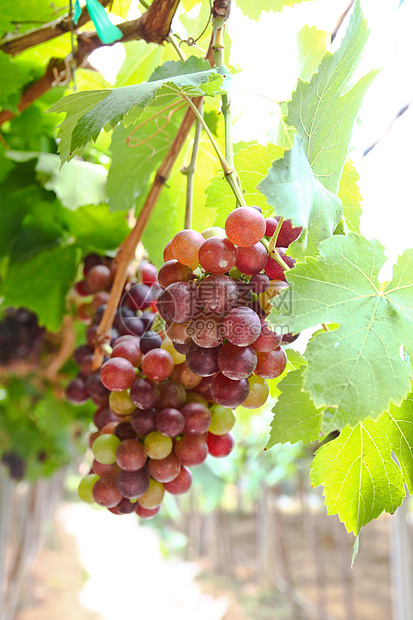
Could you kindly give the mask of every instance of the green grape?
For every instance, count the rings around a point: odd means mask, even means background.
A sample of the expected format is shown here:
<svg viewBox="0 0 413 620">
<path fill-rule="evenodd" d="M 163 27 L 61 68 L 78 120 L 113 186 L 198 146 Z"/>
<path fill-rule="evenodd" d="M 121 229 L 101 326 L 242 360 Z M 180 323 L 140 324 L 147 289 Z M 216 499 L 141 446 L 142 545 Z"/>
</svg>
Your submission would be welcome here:
<svg viewBox="0 0 413 620">
<path fill-rule="evenodd" d="M 80 482 L 78 488 L 78 494 L 81 500 L 87 503 L 94 503 L 93 493 L 93 489 L 94 485 L 99 478 L 97 474 L 92 473 L 84 477 Z"/>
<path fill-rule="evenodd" d="M 163 484 L 157 481 L 150 477 L 149 481 L 149 485 L 148 489 L 138 500 L 139 505 L 146 509 L 151 509 L 155 508 L 160 505 L 164 496 L 164 488 Z"/>
<path fill-rule="evenodd" d="M 236 421 L 235 416 L 231 408 L 226 408 L 216 404 L 211 408 L 212 418 L 211 423 L 208 430 L 215 435 L 224 435 L 228 433 L 233 427 Z"/>
<path fill-rule="evenodd" d="M 163 435 L 157 431 L 153 431 L 146 436 L 144 441 L 144 445 L 145 451 L 148 456 L 153 459 L 163 459 L 167 457 L 171 452 L 173 447 L 173 443 L 171 438 Z"/>
<path fill-rule="evenodd" d="M 109 399 L 109 404 L 112 411 L 119 416 L 129 415 L 132 414 L 135 409 L 135 406 L 130 397 L 130 390 L 127 390 L 119 392 L 111 392 Z"/>
<path fill-rule="evenodd" d="M 96 438 L 92 446 L 92 450 L 94 457 L 99 463 L 103 464 L 108 465 L 112 464 L 116 462 L 116 452 L 117 448 L 121 442 L 119 438 L 114 435 L 110 434 L 103 434 Z"/>
</svg>

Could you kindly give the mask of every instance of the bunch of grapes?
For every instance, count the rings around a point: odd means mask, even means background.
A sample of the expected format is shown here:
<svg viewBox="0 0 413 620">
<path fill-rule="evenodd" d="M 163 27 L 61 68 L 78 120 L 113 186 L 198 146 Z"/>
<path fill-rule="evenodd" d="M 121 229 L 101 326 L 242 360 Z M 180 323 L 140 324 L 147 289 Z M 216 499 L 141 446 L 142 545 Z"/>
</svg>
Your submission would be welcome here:
<svg viewBox="0 0 413 620">
<path fill-rule="evenodd" d="M 94 458 L 91 471 L 80 483 L 79 496 L 86 501 L 98 503 L 118 515 L 134 512 L 146 519 L 158 513 L 164 493 L 181 494 L 190 488 L 192 481 L 191 467 L 201 464 L 209 454 L 218 457 L 229 455 L 234 444 L 230 431 L 236 419 L 231 409 L 222 407 L 213 402 L 209 382 L 191 371 L 185 361 L 185 356 L 177 350 L 163 332 L 151 330 L 157 296 L 161 290 L 156 281 L 156 268 L 148 263 L 143 263 L 138 270 L 139 283 L 129 282 L 116 316 L 112 333 L 110 358 L 106 359 L 100 371 L 93 371 L 93 347 L 97 328 L 105 308 L 103 291 L 96 291 L 90 306 L 95 312 L 91 323 L 87 329 L 87 344 L 77 347 L 74 357 L 80 368 L 80 374 L 67 386 L 66 396 L 73 404 L 80 404 L 91 398 L 98 408 L 92 418 L 97 430 L 90 435 L 90 444 Z M 87 282 L 88 263 L 86 259 L 84 274 Z"/>
<path fill-rule="evenodd" d="M 208 382 L 214 401 L 224 407 L 233 408 L 240 405 L 253 409 L 262 406 L 268 398 L 269 390 L 266 380 L 278 377 L 285 369 L 287 358 L 282 343 L 291 341 L 290 335 L 272 330 L 265 319 L 270 309 L 269 299 L 287 286 L 284 268 L 268 251 L 268 238 L 272 237 L 278 225 L 277 218 L 264 218 L 258 207 L 241 207 L 232 211 L 225 221 L 225 228 L 212 227 L 201 234 L 192 230 L 181 230 L 167 245 L 164 252 L 165 263 L 159 271 L 158 282 L 163 290 L 157 301 L 158 312 L 166 323 L 166 332 L 176 349 L 185 355 L 188 369 Z M 294 260 L 284 254 L 288 245 L 299 236 L 302 228 L 293 228 L 289 220 L 282 223 L 277 240 L 277 253 L 288 267 L 294 266 Z"/>
<path fill-rule="evenodd" d="M 39 358 L 44 348 L 46 332 L 45 329 L 39 326 L 36 315 L 25 308 L 7 308 L 0 323 L 0 365 L 8 366 L 14 362 L 23 361 L 37 361 Z"/>
</svg>

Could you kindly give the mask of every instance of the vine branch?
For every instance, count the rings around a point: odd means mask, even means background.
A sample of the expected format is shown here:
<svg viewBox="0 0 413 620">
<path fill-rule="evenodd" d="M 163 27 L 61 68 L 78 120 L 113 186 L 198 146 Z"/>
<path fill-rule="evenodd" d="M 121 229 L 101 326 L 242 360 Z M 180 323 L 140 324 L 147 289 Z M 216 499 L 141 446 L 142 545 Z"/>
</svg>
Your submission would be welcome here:
<svg viewBox="0 0 413 620">
<path fill-rule="evenodd" d="M 72 53 L 65 58 L 52 58 L 47 66 L 45 73 L 42 77 L 32 83 L 25 89 L 17 106 L 18 112 L 22 112 L 52 87 L 57 84 L 67 83 L 71 75 L 71 66 L 78 67 L 82 65 L 91 52 L 103 46 L 108 47 L 103 44 L 95 32 L 77 34 L 77 49 L 73 58 Z M 122 38 L 118 42 L 124 42 L 141 39 L 147 42 L 154 42 L 160 44 L 168 38 L 171 23 L 180 0 L 153 0 L 149 9 L 139 18 L 118 25 L 123 34 Z M 15 113 L 9 110 L 1 110 L 0 115 L 0 126 L 15 117 Z M 62 31 L 49 37 L 52 38 L 67 31 Z"/>
<path fill-rule="evenodd" d="M 186 199 L 185 212 L 184 229 L 190 229 L 192 221 L 193 198 L 194 178 L 196 166 L 196 161 L 198 153 L 202 126 L 198 119 L 196 124 L 194 140 L 190 162 L 189 162 L 188 166 L 182 168 L 181 173 L 187 176 L 187 184 Z M 199 110 L 202 115 L 202 102 Z"/>
</svg>

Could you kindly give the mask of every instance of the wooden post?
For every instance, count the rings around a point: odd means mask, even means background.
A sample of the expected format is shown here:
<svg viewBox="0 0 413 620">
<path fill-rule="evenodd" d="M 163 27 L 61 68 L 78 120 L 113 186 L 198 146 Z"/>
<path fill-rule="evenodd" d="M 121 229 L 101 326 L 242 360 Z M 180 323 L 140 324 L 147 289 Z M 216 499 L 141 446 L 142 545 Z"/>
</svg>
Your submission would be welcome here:
<svg viewBox="0 0 413 620">
<path fill-rule="evenodd" d="M 411 528 L 407 522 L 408 508 L 408 497 L 405 500 L 400 508 L 399 507 L 391 520 L 390 545 L 391 575 L 392 580 L 393 608 L 393 620 L 412 620 L 413 616 L 413 568 L 412 535 Z"/>
</svg>

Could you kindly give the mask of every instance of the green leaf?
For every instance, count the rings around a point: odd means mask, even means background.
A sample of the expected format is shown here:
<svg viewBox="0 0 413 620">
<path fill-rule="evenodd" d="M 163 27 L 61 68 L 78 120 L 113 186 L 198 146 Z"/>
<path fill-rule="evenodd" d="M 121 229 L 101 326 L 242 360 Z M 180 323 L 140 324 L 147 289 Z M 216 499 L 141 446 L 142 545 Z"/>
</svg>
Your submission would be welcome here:
<svg viewBox="0 0 413 620">
<path fill-rule="evenodd" d="M 57 8 L 55 3 L 48 0 L 20 0 L 17 2 L 14 0 L 2 0 L 0 15 L 0 33 L 9 30 L 13 32 L 18 24 L 20 32 L 39 26 L 39 22 L 47 22 L 58 18 L 60 14 L 66 11 L 67 7 L 63 4 Z"/>
<path fill-rule="evenodd" d="M 260 206 L 266 217 L 273 215 L 273 210 L 268 204 L 265 196 L 257 190 L 257 185 L 266 175 L 273 161 L 283 156 L 283 149 L 279 146 L 270 144 L 265 146 L 254 143 L 240 143 L 235 145 L 234 165 L 241 179 L 243 191 L 247 204 Z M 206 190 L 207 197 L 206 206 L 216 208 L 216 216 L 215 225 L 223 226 L 228 215 L 235 206 L 235 199 L 231 189 L 221 173 L 213 178 Z"/>
<path fill-rule="evenodd" d="M 63 217 L 69 230 L 71 235 L 76 239 L 76 243 L 80 246 L 85 253 L 90 252 L 105 253 L 106 251 L 115 250 L 125 238 L 130 231 L 129 227 L 126 220 L 125 214 L 120 212 L 114 213 L 109 213 L 109 209 L 107 205 L 101 205 L 97 206 L 87 206 L 81 207 L 74 211 L 65 210 Z"/>
<path fill-rule="evenodd" d="M 308 82 L 320 63 L 330 43 L 331 36 L 329 32 L 318 30 L 315 26 L 309 27 L 306 23 L 301 31 L 297 35 L 298 58 L 297 62 L 298 76 L 304 81 Z"/>
<path fill-rule="evenodd" d="M 303 372 L 305 366 L 297 370 L 290 371 L 278 386 L 281 391 L 278 401 L 273 409 L 274 416 L 271 426 L 270 438 L 266 447 L 268 449 L 278 443 L 296 443 L 300 441 L 308 443 L 317 440 L 321 429 L 322 417 L 322 410 L 316 409 L 308 393 L 303 390 Z"/>
<path fill-rule="evenodd" d="M 251 19 L 258 21 L 262 12 L 268 12 L 272 11 L 281 12 L 286 7 L 292 7 L 296 4 L 299 4 L 306 0 L 264 0 L 260 2 L 256 2 L 255 0 L 237 0 L 237 6 L 241 9 L 242 13 Z"/>
<path fill-rule="evenodd" d="M 392 449 L 398 461 L 403 473 L 404 480 L 407 485 L 410 495 L 413 491 L 413 393 L 410 393 L 399 408 L 391 405 L 389 411 L 384 413 L 379 420 L 384 433 L 388 439 Z"/>
<path fill-rule="evenodd" d="M 379 423 L 367 419 L 363 424 L 358 424 L 354 429 L 344 428 L 339 437 L 323 446 L 317 451 L 311 467 L 311 482 L 315 486 L 323 483 L 325 499 L 329 514 L 338 514 L 340 519 L 346 526 L 348 531 L 357 534 L 362 527 L 385 511 L 392 514 L 402 502 L 405 493 L 402 475 L 391 455 L 391 445 Z"/>
<path fill-rule="evenodd" d="M 73 282 L 77 269 L 79 257 L 79 252 L 74 245 L 62 246 L 38 253 L 34 257 L 27 261 L 11 264 L 4 279 L 0 284 L 0 295 L 4 297 L 4 305 L 23 306 L 37 313 L 40 325 L 44 325 L 49 331 L 57 331 L 61 324 L 65 310 L 65 299 L 68 291 Z"/>
<path fill-rule="evenodd" d="M 12 111 L 16 111 L 16 105 L 10 105 L 10 95 L 19 95 L 23 86 L 28 80 L 28 76 L 15 64 L 11 61 L 8 55 L 0 51 L 0 107 L 11 109 Z M 15 103 L 17 105 L 18 96 Z"/>
<path fill-rule="evenodd" d="M 353 125 L 365 93 L 378 71 L 372 71 L 358 81 L 354 86 L 350 87 L 350 80 L 361 59 L 368 36 L 367 22 L 364 20 L 359 0 L 357 0 L 346 34 L 339 48 L 334 54 L 326 53 L 316 73 L 309 83 L 299 80 L 297 88 L 288 104 L 287 123 L 294 126 L 303 140 L 306 156 L 316 176 L 328 190 L 337 193 L 341 174 L 347 155 Z"/>
<path fill-rule="evenodd" d="M 346 223 L 349 230 L 355 232 L 360 232 L 360 217 L 362 213 L 361 205 L 362 197 L 357 183 L 360 178 L 353 164 L 350 160 L 347 160 L 344 166 L 343 172 L 340 181 L 338 195 L 342 202 L 343 206 L 343 215 Z"/>
<path fill-rule="evenodd" d="M 81 206 L 88 205 L 96 205 L 106 202 L 106 187 L 107 171 L 102 165 L 86 162 L 79 159 L 71 161 L 60 170 L 60 161 L 59 156 L 48 153 L 40 153 L 38 156 L 38 162 L 36 166 L 36 171 L 46 176 L 43 184 L 46 189 L 54 191 L 64 206 L 70 209 L 74 210 Z"/>
<path fill-rule="evenodd" d="M 334 407 L 336 412 L 327 425 L 329 430 L 349 424 L 353 425 L 369 416 L 376 417 L 388 408 L 390 402 L 398 405 L 410 390 L 411 366 L 399 355 L 400 346 L 404 345 L 409 354 L 413 354 L 413 250 L 408 250 L 400 257 L 394 269 L 393 280 L 383 290 L 378 281 L 378 275 L 385 261 L 383 248 L 377 240 L 368 241 L 354 232 L 345 237 L 338 234 L 319 244 L 319 259 L 309 258 L 287 273 L 291 285 L 292 313 L 283 315 L 282 294 L 269 316 L 272 323 L 287 324 L 294 333 L 322 322 L 341 323 L 337 330 L 316 334 L 308 345 L 306 352 L 308 367 L 305 373 L 304 389 L 309 392 L 316 407 Z"/>
<path fill-rule="evenodd" d="M 59 151 L 62 163 L 66 162 L 79 152 L 80 154 L 81 149 L 71 151 L 71 143 L 73 131 L 79 121 L 89 110 L 93 110 L 99 102 L 107 98 L 111 90 L 90 90 L 73 94 L 57 101 L 49 110 L 49 112 L 66 113 L 66 117 L 59 127 L 57 136 L 59 140 Z"/>
<path fill-rule="evenodd" d="M 185 111 L 181 109 L 171 114 L 173 109 L 167 110 L 160 115 L 153 116 L 160 111 L 149 106 L 140 119 L 142 127 L 134 134 L 132 127 L 125 128 L 122 124 L 117 127 L 113 133 L 111 147 L 112 160 L 108 176 L 107 191 L 111 211 L 131 209 L 138 203 L 138 208 L 145 197 L 158 167 L 164 158 L 178 130 Z"/>
<path fill-rule="evenodd" d="M 214 95 L 220 91 L 223 78 L 213 70 L 183 74 L 164 80 L 160 80 L 104 91 L 90 91 L 86 93 L 77 93 L 64 98 L 49 109 L 50 112 L 66 112 L 67 116 L 60 128 L 58 135 L 60 141 L 59 148 L 63 163 L 76 154 L 80 153 L 89 141 L 96 140 L 101 130 L 106 126 L 114 128 L 130 110 L 139 111 L 156 100 L 156 106 L 165 107 L 180 97 L 179 93 L 184 92 L 187 96 Z M 189 69 L 193 68 L 194 60 L 189 57 Z M 178 62 L 180 69 L 184 63 Z"/>
<path fill-rule="evenodd" d="M 297 135 L 291 150 L 285 152 L 283 158 L 275 160 L 266 177 L 259 185 L 259 189 L 266 197 L 269 204 L 273 207 L 276 214 L 292 221 L 294 225 L 305 228 L 307 232 L 292 244 L 290 252 L 292 256 L 301 257 L 305 255 L 317 255 L 317 243 L 332 235 L 340 219 L 342 211 L 341 203 L 338 197 L 326 189 L 313 173 L 304 152 L 301 139 Z"/>
</svg>

